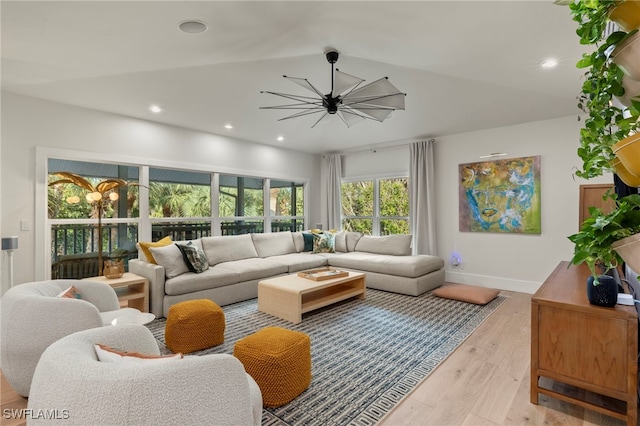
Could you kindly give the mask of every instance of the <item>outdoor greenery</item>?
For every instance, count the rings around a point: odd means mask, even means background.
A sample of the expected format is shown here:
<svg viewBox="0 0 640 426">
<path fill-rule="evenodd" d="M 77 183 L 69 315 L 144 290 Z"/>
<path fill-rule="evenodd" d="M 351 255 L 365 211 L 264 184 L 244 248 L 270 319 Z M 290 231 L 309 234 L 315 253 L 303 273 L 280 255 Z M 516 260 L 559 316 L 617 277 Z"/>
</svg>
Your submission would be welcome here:
<svg viewBox="0 0 640 426">
<path fill-rule="evenodd" d="M 380 235 L 395 234 L 409 234 L 409 228 L 408 220 L 409 210 L 408 181 L 404 178 L 379 180 L 379 205 Z M 345 182 L 341 185 L 342 200 L 343 230 L 360 232 L 371 235 L 373 231 L 374 205 L 374 181 L 368 179 L 367 181 Z"/>
<path fill-rule="evenodd" d="M 48 217 L 51 219 L 78 219 L 97 218 L 98 213 L 96 204 L 87 202 L 85 198 L 87 191 L 75 185 L 58 185 L 54 186 L 48 186 Z M 130 186 L 126 188 L 127 198 L 127 215 L 124 217 L 138 217 L 139 213 L 138 190 L 137 186 Z M 119 200 L 106 203 L 103 207 L 105 218 L 113 218 L 118 217 L 118 206 L 123 200 L 121 197 Z M 86 178 L 91 184 L 96 185 L 102 179 L 88 177 Z M 80 203 L 70 203 L 66 201 L 72 197 L 79 197 Z M 55 175 L 50 175 L 48 183 L 51 183 L 57 179 Z"/>
<path fill-rule="evenodd" d="M 211 202 L 210 187 L 202 185 L 179 184 L 156 182 L 151 182 L 149 186 L 149 213 L 150 217 L 158 218 L 167 217 L 209 217 L 211 214 Z"/>
</svg>

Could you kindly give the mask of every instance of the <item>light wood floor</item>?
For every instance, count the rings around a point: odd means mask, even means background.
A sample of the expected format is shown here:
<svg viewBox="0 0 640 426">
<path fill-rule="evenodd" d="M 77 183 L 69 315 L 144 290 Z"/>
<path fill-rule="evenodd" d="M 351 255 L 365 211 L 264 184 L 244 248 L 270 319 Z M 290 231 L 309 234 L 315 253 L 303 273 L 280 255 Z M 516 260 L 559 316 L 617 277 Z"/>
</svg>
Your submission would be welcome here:
<svg viewBox="0 0 640 426">
<path fill-rule="evenodd" d="M 540 396 L 540 405 L 534 405 L 529 402 L 530 352 L 530 294 L 502 292 L 510 297 L 446 360 L 396 408 L 380 424 L 386 426 L 471 425 L 476 426 L 511 425 L 624 425 L 624 422 L 544 396 Z M 1 381 L 2 388 L 1 397 L 2 414 L 9 408 L 26 408 L 26 400 L 14 393 L 2 374 Z M 1 416 L 1 425 L 25 425 L 24 421 L 8 420 Z"/>
</svg>

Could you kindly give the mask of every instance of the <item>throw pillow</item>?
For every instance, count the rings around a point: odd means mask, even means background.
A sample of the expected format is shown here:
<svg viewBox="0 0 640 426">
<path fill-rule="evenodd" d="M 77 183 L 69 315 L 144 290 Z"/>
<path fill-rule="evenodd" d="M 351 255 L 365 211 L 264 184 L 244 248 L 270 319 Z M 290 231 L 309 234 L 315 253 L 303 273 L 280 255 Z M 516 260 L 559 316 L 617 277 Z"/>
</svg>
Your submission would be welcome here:
<svg viewBox="0 0 640 426">
<path fill-rule="evenodd" d="M 165 271 L 165 276 L 168 278 L 173 278 L 189 271 L 189 267 L 185 264 L 180 249 L 174 244 L 160 247 L 150 247 L 149 249 L 155 259 L 157 264 L 163 267 Z"/>
<path fill-rule="evenodd" d="M 335 234 L 329 232 L 325 232 L 321 234 L 313 234 L 314 244 L 313 253 L 335 253 Z"/>
<path fill-rule="evenodd" d="M 161 247 L 166 246 L 172 244 L 172 239 L 168 236 L 156 242 L 140 242 L 138 243 L 140 247 L 147 259 L 150 263 L 157 264 L 157 263 L 150 251 L 150 247 Z"/>
<path fill-rule="evenodd" d="M 130 352 L 118 350 L 102 344 L 95 344 L 94 346 L 99 362 L 106 362 L 128 364 L 137 364 L 149 362 L 165 362 L 169 360 L 180 359 L 184 357 L 182 353 L 178 353 L 174 355 L 160 356 L 162 355 L 149 355 L 136 352 Z"/>
<path fill-rule="evenodd" d="M 199 273 L 203 272 L 209 268 L 209 264 L 205 252 L 190 242 L 186 244 L 176 244 L 182 254 L 183 260 L 186 265 L 191 272 Z"/>
<path fill-rule="evenodd" d="M 346 233 L 344 232 L 339 232 L 335 234 L 335 251 L 338 252 L 347 252 Z"/>
<path fill-rule="evenodd" d="M 433 294 L 439 297 L 457 300 L 475 304 L 485 305 L 497 297 L 500 292 L 499 290 L 490 288 L 473 286 L 462 284 L 450 284 L 438 288 L 432 292 Z"/>
<path fill-rule="evenodd" d="M 313 251 L 314 237 L 312 233 L 308 232 L 302 232 L 303 239 L 304 241 L 304 245 L 303 252 L 309 252 Z"/>
<path fill-rule="evenodd" d="M 67 298 L 82 299 L 81 295 L 74 285 L 73 287 L 73 285 L 68 288 L 57 295 L 57 297 Z"/>
</svg>

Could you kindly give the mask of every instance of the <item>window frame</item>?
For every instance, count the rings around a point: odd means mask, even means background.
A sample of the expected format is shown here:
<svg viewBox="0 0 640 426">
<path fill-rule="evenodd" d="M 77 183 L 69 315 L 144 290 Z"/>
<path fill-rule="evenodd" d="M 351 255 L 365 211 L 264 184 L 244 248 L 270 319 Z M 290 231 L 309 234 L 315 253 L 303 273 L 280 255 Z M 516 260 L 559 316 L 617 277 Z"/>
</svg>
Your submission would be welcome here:
<svg viewBox="0 0 640 426">
<path fill-rule="evenodd" d="M 380 181 L 398 179 L 404 179 L 409 180 L 409 176 L 401 174 L 394 174 L 390 175 L 385 175 L 365 176 L 342 178 L 341 182 L 341 191 L 344 183 L 362 182 L 369 181 L 373 182 L 373 216 L 346 216 L 342 214 L 342 207 L 341 210 L 341 227 L 345 219 L 363 219 L 372 221 L 372 236 L 380 236 L 381 220 L 406 220 L 410 223 L 410 219 L 409 215 L 405 216 L 381 216 L 380 211 Z M 410 194 L 407 192 L 407 198 L 410 204 Z M 409 234 L 411 231 L 409 228 Z"/>
</svg>

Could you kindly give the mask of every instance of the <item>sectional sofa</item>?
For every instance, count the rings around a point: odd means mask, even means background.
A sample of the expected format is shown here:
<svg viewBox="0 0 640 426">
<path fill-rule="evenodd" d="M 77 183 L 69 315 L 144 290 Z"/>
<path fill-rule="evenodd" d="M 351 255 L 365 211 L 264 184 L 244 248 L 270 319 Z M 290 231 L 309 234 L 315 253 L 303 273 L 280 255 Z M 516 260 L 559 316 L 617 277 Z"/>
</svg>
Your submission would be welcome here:
<svg viewBox="0 0 640 426">
<path fill-rule="evenodd" d="M 186 300 L 208 298 L 223 306 L 257 297 L 257 284 L 260 280 L 325 266 L 366 273 L 366 287 L 416 296 L 444 284 L 444 261 L 440 257 L 425 255 L 411 255 L 411 235 L 394 235 L 379 237 L 368 236 L 353 232 L 342 232 L 332 235 L 336 242 L 327 250 L 314 250 L 309 242 L 314 235 L 304 232 L 280 232 L 271 233 L 205 237 L 191 241 L 178 243 L 197 247 L 205 254 L 208 268 L 200 273 L 188 271 L 181 251 L 176 244 L 150 248 L 155 264 L 149 261 L 143 251 L 139 251 L 139 258 L 129 261 L 129 272 L 148 278 L 150 285 L 150 311 L 158 317 L 165 317 L 171 305 Z"/>
</svg>

